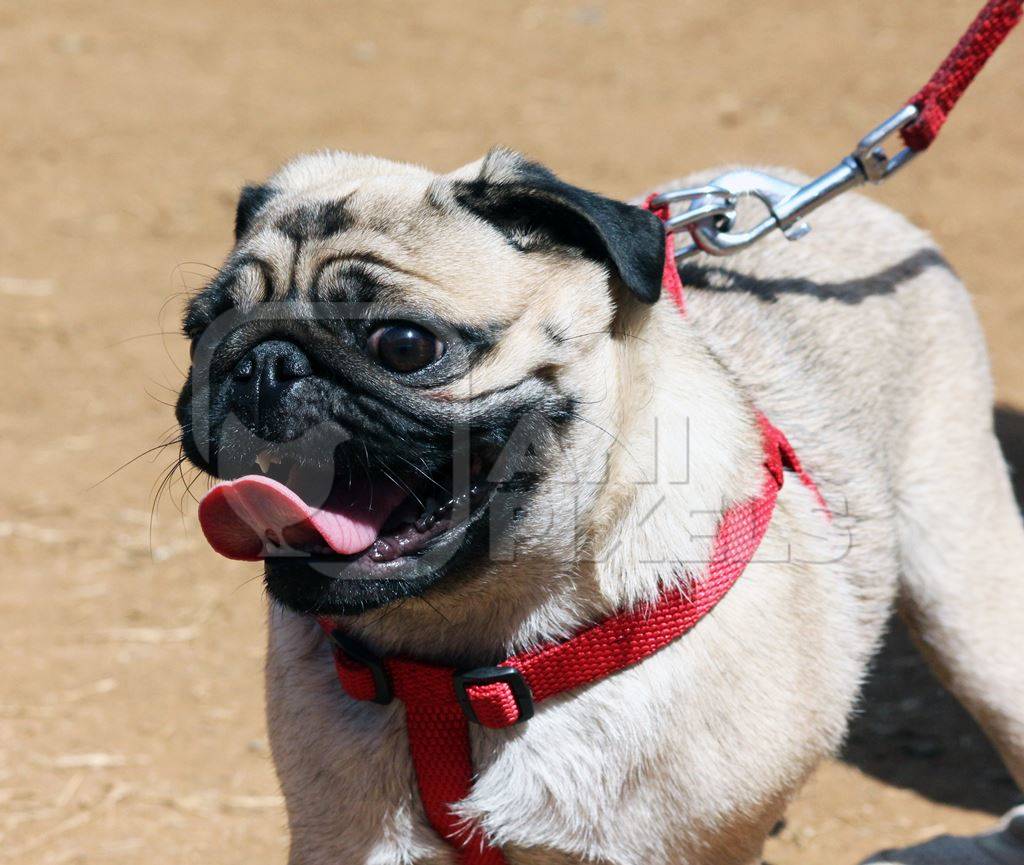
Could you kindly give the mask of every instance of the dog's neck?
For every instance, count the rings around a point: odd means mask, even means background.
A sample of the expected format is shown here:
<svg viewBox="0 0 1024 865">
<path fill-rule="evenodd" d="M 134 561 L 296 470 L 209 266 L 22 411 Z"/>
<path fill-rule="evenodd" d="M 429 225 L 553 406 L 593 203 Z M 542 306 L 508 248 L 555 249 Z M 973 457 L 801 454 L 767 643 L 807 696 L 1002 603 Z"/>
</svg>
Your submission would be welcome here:
<svg viewBox="0 0 1024 865">
<path fill-rule="evenodd" d="M 585 487 L 566 486 L 567 507 L 577 507 L 579 539 L 570 556 L 555 554 L 543 547 L 518 553 L 511 561 L 491 562 L 471 579 L 347 620 L 346 627 L 383 652 L 406 654 L 452 664 L 481 664 L 549 640 L 565 638 L 584 625 L 635 603 L 653 600 L 667 586 L 701 578 L 720 514 L 732 504 L 757 495 L 762 479 L 761 444 L 751 408 L 736 385 L 668 299 L 651 309 L 617 319 L 620 336 L 604 340 L 588 367 L 599 370 L 608 392 L 589 408 L 587 421 L 577 424 L 571 451 L 576 475 Z"/>
</svg>

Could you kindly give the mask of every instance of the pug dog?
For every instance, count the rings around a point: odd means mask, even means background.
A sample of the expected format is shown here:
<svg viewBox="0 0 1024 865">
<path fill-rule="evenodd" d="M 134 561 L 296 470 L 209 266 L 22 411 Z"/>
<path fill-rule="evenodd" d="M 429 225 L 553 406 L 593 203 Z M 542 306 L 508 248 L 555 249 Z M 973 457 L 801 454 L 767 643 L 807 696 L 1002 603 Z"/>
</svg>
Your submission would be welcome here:
<svg viewBox="0 0 1024 865">
<path fill-rule="evenodd" d="M 231 558 L 263 562 L 269 601 L 267 715 L 273 756 L 287 805 L 293 865 L 438 865 L 462 860 L 427 820 L 410 757 L 404 708 L 354 700 L 339 685 L 324 622 L 338 626 L 376 654 L 472 668 L 570 636 L 610 616 L 701 584 L 723 512 L 758 495 L 764 477 L 758 411 L 785 432 L 828 508 L 806 484 L 785 482 L 758 552 L 718 606 L 691 631 L 642 662 L 542 703 L 529 722 L 498 730 L 472 725 L 473 788 L 451 808 L 516 865 L 752 865 L 790 797 L 822 759 L 836 751 L 890 612 L 897 606 L 941 679 L 984 726 L 1019 785 L 1024 779 L 1024 614 L 1024 532 L 992 426 L 993 391 L 983 338 L 967 292 L 928 236 L 876 202 L 850 194 L 818 213 L 813 234 L 794 245 L 777 236 L 725 260 L 699 256 L 681 268 L 684 298 L 663 294 L 664 224 L 645 209 L 572 186 L 519 154 L 500 149 L 449 175 L 375 158 L 328 152 L 297 158 L 260 186 L 246 187 L 237 206 L 235 247 L 214 280 L 189 302 L 183 326 L 195 354 L 177 409 L 186 456 L 220 483 L 203 502 L 199 516 L 212 547 Z M 664 186 L 700 185 L 713 171 Z"/>
</svg>

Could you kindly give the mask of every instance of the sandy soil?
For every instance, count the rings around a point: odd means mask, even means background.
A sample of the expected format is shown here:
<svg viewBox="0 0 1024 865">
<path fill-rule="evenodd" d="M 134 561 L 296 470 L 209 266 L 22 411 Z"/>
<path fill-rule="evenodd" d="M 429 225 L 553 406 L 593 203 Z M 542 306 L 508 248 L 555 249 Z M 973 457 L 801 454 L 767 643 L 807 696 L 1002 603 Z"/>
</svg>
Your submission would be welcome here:
<svg viewBox="0 0 1024 865">
<path fill-rule="evenodd" d="M 826 168 L 916 89 L 973 14 L 978 0 L 664 3 L 250 2 L 123 0 L 7 0 L 0 9 L 0 327 L 4 372 L 0 400 L 0 647 L 0 863 L 244 863 L 284 861 L 284 816 L 266 746 L 262 715 L 263 597 L 254 568 L 220 561 L 201 543 L 190 498 L 179 482 L 152 511 L 155 484 L 172 455 L 154 451 L 105 480 L 119 465 L 159 443 L 173 422 L 169 408 L 188 353 L 175 331 L 184 293 L 200 287 L 227 249 L 236 190 L 300 150 L 331 146 L 454 168 L 498 141 L 526 150 L 577 182 L 623 197 L 690 168 L 731 161 L 791 164 L 809 171 Z M 844 757 L 818 772 L 767 850 L 773 865 L 845 865 L 880 847 L 984 827 L 1018 796 L 972 724 L 939 691 L 898 633 L 880 663 Z M 969 94 L 936 149 L 878 194 L 936 233 L 973 291 L 992 346 L 1008 455 L 1024 465 L 1024 292 L 1019 278 L 1024 174 L 1024 35 L 1018 33 Z"/>
</svg>

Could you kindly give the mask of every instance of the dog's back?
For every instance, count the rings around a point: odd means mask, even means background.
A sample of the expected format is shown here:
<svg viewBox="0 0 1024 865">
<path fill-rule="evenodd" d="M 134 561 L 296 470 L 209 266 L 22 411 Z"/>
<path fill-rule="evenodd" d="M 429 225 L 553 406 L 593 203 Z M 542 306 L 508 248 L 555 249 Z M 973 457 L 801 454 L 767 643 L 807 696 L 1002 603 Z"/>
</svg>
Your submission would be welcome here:
<svg viewBox="0 0 1024 865">
<path fill-rule="evenodd" d="M 1019 781 L 1024 780 L 1024 663 L 1006 652 L 1024 622 L 1020 585 L 1024 576 L 1024 532 L 993 427 L 993 388 L 984 338 L 968 292 L 929 235 L 892 210 L 862 195 L 849 195 L 814 214 L 812 234 L 794 244 L 777 235 L 735 256 L 681 267 L 692 324 L 754 402 L 785 430 L 837 510 L 854 524 L 845 572 L 857 587 L 865 636 L 879 635 L 895 598 L 940 675 L 987 727 Z M 687 186 L 707 181 L 712 173 L 684 180 Z"/>
</svg>

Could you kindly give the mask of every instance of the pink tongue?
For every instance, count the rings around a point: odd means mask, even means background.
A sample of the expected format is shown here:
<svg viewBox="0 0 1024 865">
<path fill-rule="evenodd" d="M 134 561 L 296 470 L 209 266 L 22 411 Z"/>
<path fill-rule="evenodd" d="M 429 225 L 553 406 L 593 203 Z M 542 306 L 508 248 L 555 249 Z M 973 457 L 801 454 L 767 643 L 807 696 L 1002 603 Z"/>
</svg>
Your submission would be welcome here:
<svg viewBox="0 0 1024 865">
<path fill-rule="evenodd" d="M 391 483 L 377 483 L 360 488 L 344 489 L 332 493 L 322 507 L 312 507 L 285 485 L 263 475 L 250 475 L 215 485 L 200 502 L 198 514 L 202 530 L 213 549 L 227 558 L 251 561 L 288 551 L 288 547 L 321 541 L 337 554 L 354 554 L 366 549 L 376 540 L 383 524 L 405 497 L 406 491 Z"/>
</svg>

